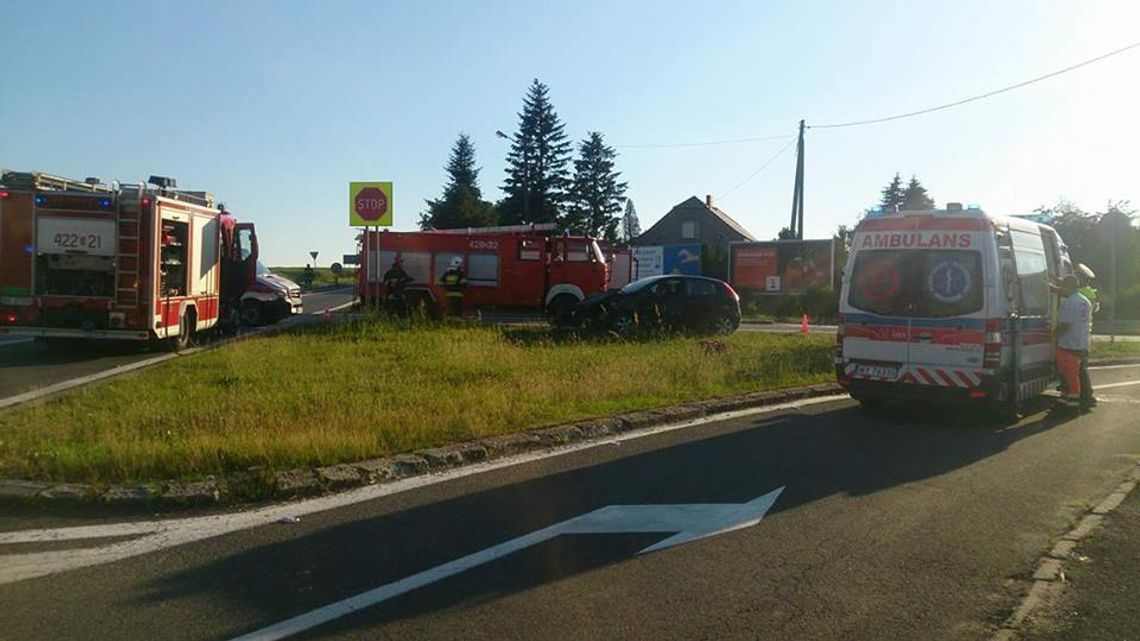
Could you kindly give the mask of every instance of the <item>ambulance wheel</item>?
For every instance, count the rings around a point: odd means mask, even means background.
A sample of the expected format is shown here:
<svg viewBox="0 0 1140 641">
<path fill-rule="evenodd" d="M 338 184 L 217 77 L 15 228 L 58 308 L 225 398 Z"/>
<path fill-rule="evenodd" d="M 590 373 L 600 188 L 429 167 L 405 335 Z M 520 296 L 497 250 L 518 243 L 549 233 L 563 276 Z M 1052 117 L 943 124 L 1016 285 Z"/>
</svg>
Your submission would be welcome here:
<svg viewBox="0 0 1140 641">
<path fill-rule="evenodd" d="M 264 312 L 261 303 L 254 301 L 245 302 L 241 307 L 240 314 L 242 323 L 248 326 L 261 326 L 264 322 Z"/>
<path fill-rule="evenodd" d="M 875 396 L 853 395 L 851 396 L 859 403 L 862 408 L 869 410 L 878 410 L 885 406 L 887 401 L 885 398 Z"/>
</svg>

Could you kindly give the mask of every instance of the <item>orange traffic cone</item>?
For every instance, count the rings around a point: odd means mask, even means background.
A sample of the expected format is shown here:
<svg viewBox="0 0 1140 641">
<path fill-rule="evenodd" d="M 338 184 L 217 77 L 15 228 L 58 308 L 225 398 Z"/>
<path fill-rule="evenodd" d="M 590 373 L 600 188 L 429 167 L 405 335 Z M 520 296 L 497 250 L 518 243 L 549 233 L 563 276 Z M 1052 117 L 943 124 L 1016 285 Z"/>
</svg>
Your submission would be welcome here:
<svg viewBox="0 0 1140 641">
<path fill-rule="evenodd" d="M 809 334 L 809 323 L 808 316 L 805 312 L 802 317 L 800 330 L 801 334 Z"/>
</svg>

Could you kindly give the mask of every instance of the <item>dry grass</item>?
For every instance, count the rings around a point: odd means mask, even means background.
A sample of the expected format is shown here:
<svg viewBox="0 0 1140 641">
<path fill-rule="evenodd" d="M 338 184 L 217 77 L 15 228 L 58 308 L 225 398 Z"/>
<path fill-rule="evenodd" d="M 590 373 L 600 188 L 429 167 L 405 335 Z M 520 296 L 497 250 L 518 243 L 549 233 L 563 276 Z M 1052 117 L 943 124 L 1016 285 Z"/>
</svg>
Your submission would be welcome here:
<svg viewBox="0 0 1140 641">
<path fill-rule="evenodd" d="M 48 402 L 0 413 L 0 476 L 97 482 L 198 477 L 260 465 L 272 469 L 356 460 L 511 431 L 702 398 L 827 381 L 832 378 L 832 337 L 738 333 L 726 339 L 724 350 L 710 350 L 696 338 L 678 337 L 642 342 L 562 340 L 545 330 L 504 330 L 495 328 L 399 326 L 370 321 L 309 327 L 295 332 L 241 342 L 76 391 Z"/>
</svg>

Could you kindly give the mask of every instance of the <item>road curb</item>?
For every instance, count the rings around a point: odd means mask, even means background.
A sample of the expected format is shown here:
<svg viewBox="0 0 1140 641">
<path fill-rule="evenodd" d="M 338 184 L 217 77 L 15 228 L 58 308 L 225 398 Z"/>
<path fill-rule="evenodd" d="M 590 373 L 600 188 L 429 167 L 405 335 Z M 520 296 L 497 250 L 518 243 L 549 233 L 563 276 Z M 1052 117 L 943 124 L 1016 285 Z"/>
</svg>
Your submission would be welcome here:
<svg viewBox="0 0 1140 641">
<path fill-rule="evenodd" d="M 1021 626 L 1030 615 L 1041 606 L 1056 598 L 1064 588 L 1067 581 L 1063 565 L 1077 557 L 1076 548 L 1102 524 L 1105 516 L 1115 510 L 1140 481 L 1140 464 L 1137 464 L 1120 484 L 1084 515 L 1077 525 L 1064 534 L 1048 553 L 1039 558 L 1031 579 L 1032 583 L 1028 593 L 995 633 L 991 637 L 991 641 L 1012 641 L 1018 638 Z"/>
<path fill-rule="evenodd" d="M 386 483 L 541 450 L 555 450 L 585 441 L 603 441 L 627 433 L 724 415 L 739 411 L 843 393 L 836 383 L 823 384 L 711 399 L 534 429 L 356 462 L 270 472 L 257 467 L 221 478 L 209 477 L 200 481 L 175 481 L 105 485 L 70 483 L 50 483 L 17 479 L 0 479 L 0 500 L 30 503 L 51 502 L 101 502 L 118 504 L 162 504 L 227 503 L 238 501 L 297 498 L 368 485 Z"/>
</svg>

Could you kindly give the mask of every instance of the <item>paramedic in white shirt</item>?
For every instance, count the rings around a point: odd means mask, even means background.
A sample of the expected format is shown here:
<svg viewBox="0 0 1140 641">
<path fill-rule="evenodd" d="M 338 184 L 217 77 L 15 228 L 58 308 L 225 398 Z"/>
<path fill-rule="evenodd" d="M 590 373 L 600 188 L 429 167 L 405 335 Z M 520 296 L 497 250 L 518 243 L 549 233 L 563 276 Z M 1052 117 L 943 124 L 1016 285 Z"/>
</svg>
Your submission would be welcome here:
<svg viewBox="0 0 1140 641">
<path fill-rule="evenodd" d="M 1075 275 L 1070 274 L 1063 277 L 1057 285 L 1050 288 L 1062 296 L 1058 320 L 1054 333 L 1057 345 L 1057 364 L 1063 387 L 1060 405 L 1075 411 L 1082 409 L 1080 403 L 1081 391 L 1080 370 L 1082 362 L 1088 358 L 1090 334 L 1090 324 L 1092 305 L 1078 290 L 1079 282 Z"/>
</svg>

